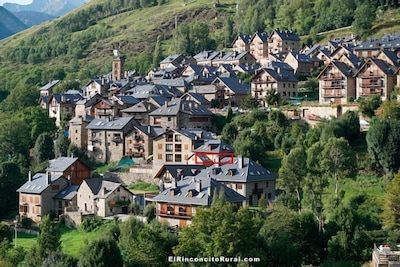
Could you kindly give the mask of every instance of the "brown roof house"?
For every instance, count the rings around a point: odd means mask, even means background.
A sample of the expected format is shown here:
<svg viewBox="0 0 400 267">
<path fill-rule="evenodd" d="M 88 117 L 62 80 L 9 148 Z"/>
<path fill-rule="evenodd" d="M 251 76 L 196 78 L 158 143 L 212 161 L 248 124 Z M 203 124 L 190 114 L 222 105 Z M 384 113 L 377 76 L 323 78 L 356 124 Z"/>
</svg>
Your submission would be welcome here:
<svg viewBox="0 0 400 267">
<path fill-rule="evenodd" d="M 321 72 L 318 77 L 319 81 L 319 104 L 347 104 L 350 98 L 355 99 L 356 95 L 356 82 L 354 77 L 354 72 L 351 67 L 342 62 L 336 61 L 331 61 Z"/>
<path fill-rule="evenodd" d="M 61 175 L 65 177 L 69 177 L 71 185 L 81 185 L 82 181 L 91 177 L 91 169 L 83 161 L 78 158 L 70 157 L 59 157 L 49 161 L 49 165 L 46 169 L 46 172 L 50 172 L 53 175 Z"/>
<path fill-rule="evenodd" d="M 172 186 L 166 189 L 161 182 L 161 189 L 158 195 L 151 199 L 151 201 L 156 203 L 156 216 L 158 221 L 168 223 L 172 226 L 176 226 L 183 227 L 191 224 L 192 220 L 196 213 L 196 209 L 200 207 L 209 207 L 215 197 L 218 197 L 220 191 L 222 190 L 226 201 L 234 204 L 240 207 L 246 199 L 245 197 L 212 178 L 207 176 L 205 177 L 198 177 L 188 176 L 179 181 L 173 178 Z"/>
</svg>

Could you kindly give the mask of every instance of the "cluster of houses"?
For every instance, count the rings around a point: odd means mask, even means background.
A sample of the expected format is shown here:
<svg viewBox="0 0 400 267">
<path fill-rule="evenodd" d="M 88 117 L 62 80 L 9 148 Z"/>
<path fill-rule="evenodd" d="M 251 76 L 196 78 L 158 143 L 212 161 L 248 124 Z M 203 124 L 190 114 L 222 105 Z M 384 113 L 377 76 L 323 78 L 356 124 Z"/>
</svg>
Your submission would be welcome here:
<svg viewBox="0 0 400 267">
<path fill-rule="evenodd" d="M 283 99 L 289 100 L 297 97 L 299 79 L 310 75 L 311 70 L 325 66 L 318 77 L 319 83 L 320 104 L 345 104 L 352 99 L 377 94 L 384 99 L 388 99 L 395 85 L 400 85 L 399 57 L 400 53 L 400 35 L 389 35 L 380 39 L 361 43 L 354 37 L 331 40 L 324 46 L 300 47 L 300 39 L 294 32 L 276 29 L 269 34 L 256 32 L 252 35 L 237 35 L 232 44 L 232 51 L 205 51 L 193 56 L 171 55 L 162 60 L 158 69 L 151 71 L 144 77 L 135 72 L 124 70 L 125 58 L 116 54 L 113 60 L 111 73 L 91 80 L 79 90 L 70 90 L 64 93 L 55 93 L 54 89 L 61 81 L 52 81 L 40 88 L 40 104 L 56 122 L 57 126 L 67 125 L 68 137 L 72 144 L 87 151 L 88 156 L 93 160 L 104 163 L 117 162 L 126 156 L 151 168 L 151 179 L 159 183 L 160 193 L 148 200 L 156 203 L 156 212 L 158 220 L 181 226 L 188 225 L 195 214 L 196 207 L 209 205 L 221 189 L 227 200 L 238 205 L 257 205 L 260 197 L 272 201 L 276 195 L 275 188 L 277 176 L 250 159 L 234 154 L 233 148 L 217 138 L 213 132 L 212 116 L 215 111 L 228 105 L 240 106 L 242 100 L 250 94 L 257 99 L 261 107 L 266 106 L 265 97 L 273 89 Z M 127 212 L 135 197 L 121 182 L 91 178 L 91 171 L 80 159 L 64 157 L 52 160 L 45 172 L 31 175 L 26 183 L 18 189 L 20 197 L 20 215 L 39 223 L 42 216 L 52 210 L 58 215 L 68 215 L 78 224 L 84 214 L 93 214 L 105 217 Z M 250 84 L 243 83 L 239 77 L 244 72 L 250 77 Z"/>
</svg>

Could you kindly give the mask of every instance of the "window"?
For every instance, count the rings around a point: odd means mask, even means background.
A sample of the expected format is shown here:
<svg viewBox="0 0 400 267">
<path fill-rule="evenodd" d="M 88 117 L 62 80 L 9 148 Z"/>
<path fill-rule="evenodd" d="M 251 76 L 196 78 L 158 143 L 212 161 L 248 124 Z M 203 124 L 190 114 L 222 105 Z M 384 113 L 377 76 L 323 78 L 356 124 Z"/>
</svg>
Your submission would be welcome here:
<svg viewBox="0 0 400 267">
<path fill-rule="evenodd" d="M 154 117 L 154 124 L 157 125 L 161 124 L 161 118 L 159 117 Z"/>
<path fill-rule="evenodd" d="M 166 151 L 171 152 L 173 151 L 173 144 L 166 144 Z"/>
<path fill-rule="evenodd" d="M 168 142 L 172 142 L 173 140 L 173 134 L 172 133 L 168 133 L 166 136 L 166 141 Z"/>
<path fill-rule="evenodd" d="M 163 159 L 161 158 L 163 158 L 161 153 L 158 154 L 158 159 L 161 160 Z"/>
<path fill-rule="evenodd" d="M 182 145 L 180 144 L 175 144 L 175 152 L 181 152 L 182 150 Z"/>
<path fill-rule="evenodd" d="M 286 84 L 284 82 L 283 84 L 283 88 L 286 88 Z"/>
<path fill-rule="evenodd" d="M 189 145 L 187 144 L 185 144 L 184 147 L 185 150 L 189 150 Z"/>
<path fill-rule="evenodd" d="M 269 186 L 269 182 L 266 182 L 266 188 L 270 187 Z"/>
<path fill-rule="evenodd" d="M 172 162 L 173 160 L 173 154 L 166 154 L 166 162 Z"/>
<path fill-rule="evenodd" d="M 180 134 L 176 134 L 175 136 L 175 140 L 176 142 L 180 142 L 181 140 L 181 135 Z"/>
<path fill-rule="evenodd" d="M 168 117 L 168 122 L 169 122 L 173 119 L 171 117 Z"/>
<path fill-rule="evenodd" d="M 272 198 L 272 194 L 270 193 L 268 193 L 267 198 L 270 199 Z"/>
<path fill-rule="evenodd" d="M 182 155 L 180 154 L 175 154 L 175 162 L 182 162 Z"/>
<path fill-rule="evenodd" d="M 158 145 L 158 149 L 161 150 L 162 148 L 162 143 L 159 143 Z"/>
<path fill-rule="evenodd" d="M 236 189 L 242 189 L 242 184 L 236 184 Z"/>
</svg>

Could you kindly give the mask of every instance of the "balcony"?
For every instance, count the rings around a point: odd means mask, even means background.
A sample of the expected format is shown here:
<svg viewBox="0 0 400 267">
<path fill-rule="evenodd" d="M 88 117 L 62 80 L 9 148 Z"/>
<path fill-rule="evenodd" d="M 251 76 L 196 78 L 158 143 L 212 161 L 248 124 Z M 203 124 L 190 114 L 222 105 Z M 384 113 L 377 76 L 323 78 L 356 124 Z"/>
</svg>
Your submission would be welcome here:
<svg viewBox="0 0 400 267">
<path fill-rule="evenodd" d="M 252 194 L 262 194 L 263 193 L 263 189 L 261 188 L 255 188 L 252 190 Z"/>
<path fill-rule="evenodd" d="M 156 215 L 161 216 L 173 218 L 190 219 L 194 218 L 193 217 L 191 213 L 183 212 L 167 211 L 163 211 L 157 210 L 156 213 Z"/>
<path fill-rule="evenodd" d="M 344 80 L 344 77 L 339 75 L 327 75 L 325 76 L 321 76 L 320 79 L 323 80 Z"/>
<path fill-rule="evenodd" d="M 118 207 L 127 206 L 131 203 L 130 202 L 129 200 L 111 200 L 113 201 L 109 201 L 109 206 L 112 207 Z"/>
<path fill-rule="evenodd" d="M 113 136 L 112 139 L 113 142 L 120 143 L 123 141 L 121 137 L 122 136 Z"/>
</svg>

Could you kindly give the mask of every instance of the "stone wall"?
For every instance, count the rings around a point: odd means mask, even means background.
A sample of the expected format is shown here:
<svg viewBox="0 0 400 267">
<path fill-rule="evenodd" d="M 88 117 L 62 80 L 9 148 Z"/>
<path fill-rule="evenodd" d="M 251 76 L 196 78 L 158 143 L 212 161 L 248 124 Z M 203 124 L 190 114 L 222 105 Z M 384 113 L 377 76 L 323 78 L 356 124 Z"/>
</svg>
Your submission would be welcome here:
<svg viewBox="0 0 400 267">
<path fill-rule="evenodd" d="M 141 166 L 137 166 L 133 165 L 130 169 L 129 172 L 124 173 L 122 172 L 108 172 L 104 174 L 104 178 L 107 179 L 116 180 L 123 184 L 124 185 L 128 185 L 142 181 L 150 183 L 153 183 L 154 181 L 153 179 L 152 168 L 148 166 L 145 167 Z"/>
</svg>

